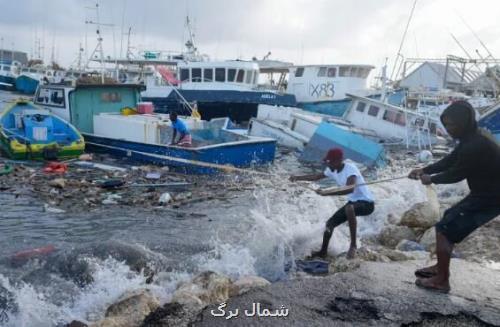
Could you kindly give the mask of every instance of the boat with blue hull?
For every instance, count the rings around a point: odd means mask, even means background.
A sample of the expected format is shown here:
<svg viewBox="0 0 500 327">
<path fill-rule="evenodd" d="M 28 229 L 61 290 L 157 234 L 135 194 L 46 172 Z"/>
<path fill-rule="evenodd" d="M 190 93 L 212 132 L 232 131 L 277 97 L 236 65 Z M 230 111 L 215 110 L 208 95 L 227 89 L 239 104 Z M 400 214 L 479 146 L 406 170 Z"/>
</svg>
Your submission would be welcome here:
<svg viewBox="0 0 500 327">
<path fill-rule="evenodd" d="M 83 153 L 85 146 L 84 140 L 82 136 L 72 125 L 60 118 L 55 116 L 46 110 L 43 110 L 26 100 L 20 99 L 9 105 L 4 110 L 0 116 L 0 145 L 3 150 L 10 158 L 18 160 L 31 159 L 37 160 L 56 159 L 66 159 L 76 157 Z"/>
<path fill-rule="evenodd" d="M 500 142 L 500 103 L 498 103 L 487 110 L 485 112 L 480 118 L 478 122 L 478 125 L 490 131 L 494 135 L 496 139 Z"/>
<path fill-rule="evenodd" d="M 15 81 L 15 87 L 18 92 L 30 95 L 34 94 L 36 91 L 40 82 L 39 76 L 33 74 L 29 74 L 23 73 L 17 77 Z"/>
<path fill-rule="evenodd" d="M 167 145 L 171 140 L 173 131 L 169 115 L 160 113 L 144 114 L 129 114 L 130 108 L 134 108 L 141 100 L 140 93 L 145 87 L 141 85 L 121 84 L 112 84 L 108 85 L 82 85 L 72 88 L 51 85 L 41 86 L 34 98 L 48 109 L 62 116 L 67 115 L 85 138 L 88 148 L 114 154 L 138 161 L 154 164 L 167 165 L 186 173 L 213 173 L 233 167 L 244 167 L 273 163 L 277 143 L 274 139 L 244 136 L 230 129 L 231 122 L 227 117 L 206 121 L 192 117 L 181 117 L 190 131 L 194 144 L 190 147 Z M 57 107 L 51 101 L 54 97 L 64 108 Z M 49 102 L 45 102 L 45 98 L 49 98 Z"/>
<path fill-rule="evenodd" d="M 257 115 L 258 106 L 262 104 L 278 106 L 296 106 L 296 100 L 294 95 L 285 93 L 275 90 L 260 89 L 258 85 L 259 67 L 257 63 L 248 61 L 232 60 L 234 61 L 179 62 L 175 71 L 162 73 L 161 78 L 152 79 L 148 80 L 147 87 L 141 97 L 146 101 L 153 102 L 157 111 L 165 113 L 175 111 L 186 114 L 190 109 L 185 107 L 186 102 L 195 103 L 202 119 L 208 120 L 219 117 L 227 117 L 237 122 L 244 122 Z"/>
</svg>

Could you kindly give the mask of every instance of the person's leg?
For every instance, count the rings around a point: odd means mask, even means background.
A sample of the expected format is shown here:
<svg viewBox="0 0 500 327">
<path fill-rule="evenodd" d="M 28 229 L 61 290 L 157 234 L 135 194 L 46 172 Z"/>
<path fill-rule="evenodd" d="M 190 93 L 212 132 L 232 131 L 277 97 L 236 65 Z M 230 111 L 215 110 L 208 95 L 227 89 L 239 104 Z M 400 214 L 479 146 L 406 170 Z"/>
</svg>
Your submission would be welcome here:
<svg viewBox="0 0 500 327">
<path fill-rule="evenodd" d="M 449 280 L 450 273 L 449 269 L 450 265 L 451 255 L 453 250 L 454 244 L 448 240 L 446 236 L 436 230 L 436 244 L 437 264 L 433 270 L 435 271 L 435 275 L 431 277 L 427 278 L 417 279 L 417 285 L 442 291 L 447 293 L 450 289 Z"/>
<path fill-rule="evenodd" d="M 347 220 L 345 213 L 345 205 L 343 207 L 336 211 L 334 215 L 327 221 L 324 233 L 323 234 L 323 239 L 321 249 L 317 251 L 312 252 L 311 256 L 315 257 L 319 257 L 323 258 L 326 257 L 329 244 L 331 238 L 333 234 L 334 228 Z"/>
<path fill-rule="evenodd" d="M 357 230 L 357 223 L 356 216 L 353 204 L 349 204 L 345 206 L 345 211 L 347 218 L 349 227 L 350 235 L 350 245 L 349 249 L 347 253 L 347 258 L 350 259 L 354 258 L 356 252 L 357 246 L 356 234 Z"/>
</svg>

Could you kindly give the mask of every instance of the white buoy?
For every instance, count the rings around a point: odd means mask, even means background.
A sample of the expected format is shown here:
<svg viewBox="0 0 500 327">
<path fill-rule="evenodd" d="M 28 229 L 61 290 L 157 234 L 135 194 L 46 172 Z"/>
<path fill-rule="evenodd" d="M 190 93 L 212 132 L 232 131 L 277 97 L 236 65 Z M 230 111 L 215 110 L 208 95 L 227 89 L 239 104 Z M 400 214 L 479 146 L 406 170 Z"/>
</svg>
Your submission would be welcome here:
<svg viewBox="0 0 500 327">
<path fill-rule="evenodd" d="M 160 196 L 159 201 L 161 204 L 165 204 L 169 203 L 172 199 L 171 195 L 168 193 L 164 193 Z"/>
<path fill-rule="evenodd" d="M 430 162 L 433 158 L 433 156 L 431 152 L 427 150 L 424 150 L 419 153 L 418 153 L 417 157 L 417 161 L 421 163 L 426 163 Z"/>
</svg>

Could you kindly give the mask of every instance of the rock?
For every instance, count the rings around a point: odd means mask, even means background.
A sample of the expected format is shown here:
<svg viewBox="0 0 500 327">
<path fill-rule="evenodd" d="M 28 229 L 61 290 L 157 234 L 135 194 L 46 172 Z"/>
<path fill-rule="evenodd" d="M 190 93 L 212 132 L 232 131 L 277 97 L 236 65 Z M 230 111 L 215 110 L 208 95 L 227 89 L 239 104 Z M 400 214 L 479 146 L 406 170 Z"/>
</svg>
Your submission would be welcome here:
<svg viewBox="0 0 500 327">
<path fill-rule="evenodd" d="M 229 295 L 233 286 L 229 278 L 210 271 L 206 271 L 198 275 L 190 282 L 182 284 L 174 293 L 172 298 L 172 302 L 176 302 L 185 305 L 190 305 L 203 307 L 212 303 L 220 303 L 226 301 L 229 297 Z"/>
<path fill-rule="evenodd" d="M 84 154 L 80 155 L 78 159 L 82 161 L 92 161 L 93 159 L 93 158 L 92 154 Z"/>
<path fill-rule="evenodd" d="M 262 289 L 257 289 L 232 298 L 227 304 L 225 311 L 252 309 L 252 303 L 258 303 L 274 312 L 282 305 L 289 309 L 288 317 L 269 317 L 258 319 L 241 314 L 237 318 L 229 319 L 213 316 L 211 310 L 218 311 L 218 304 L 210 305 L 199 314 L 191 324 L 196 327 L 229 326 L 259 326 L 270 327 L 295 326 L 471 326 L 495 326 L 500 320 L 500 298 L 498 294 L 498 271 L 457 259 L 451 259 L 451 294 L 441 294 L 421 289 L 415 286 L 414 270 L 429 264 L 426 260 L 384 263 L 380 262 L 361 262 L 358 269 L 319 278 L 302 278 L 274 283 Z"/>
<path fill-rule="evenodd" d="M 431 186 L 427 186 L 427 202 L 418 203 L 414 205 L 407 211 L 403 215 L 399 224 L 405 226 L 415 228 L 428 228 L 432 226 L 437 223 L 440 217 L 439 207 L 440 207 L 436 192 Z"/>
<path fill-rule="evenodd" d="M 152 312 L 145 318 L 141 326 L 142 327 L 162 326 L 183 327 L 191 326 L 191 323 L 195 318 L 201 310 L 201 309 L 190 308 L 190 307 L 177 303 L 173 302 L 174 303 L 168 303 Z"/>
<path fill-rule="evenodd" d="M 172 196 L 168 193 L 164 193 L 160 196 L 159 201 L 159 203 L 162 204 L 166 204 L 172 201 Z"/>
<path fill-rule="evenodd" d="M 232 296 L 242 294 L 254 288 L 260 287 L 264 287 L 270 285 L 269 281 L 261 277 L 255 276 L 243 276 L 233 283 L 233 288 L 232 288 L 230 296 Z"/>
<path fill-rule="evenodd" d="M 500 262 L 500 217 L 498 217 L 485 225 L 477 229 L 460 243 L 456 245 L 455 250 L 463 257 L 469 259 L 480 261 L 487 261 Z"/>
<path fill-rule="evenodd" d="M 132 292 L 128 292 L 123 295 L 119 301 L 108 307 L 104 319 L 93 325 L 93 327 L 136 327 L 140 326 L 146 316 L 159 307 L 159 301 L 151 294 L 149 290 L 139 290 Z"/>
<path fill-rule="evenodd" d="M 50 186 L 55 187 L 60 189 L 64 189 L 66 185 L 66 180 L 63 178 L 58 178 L 51 180 L 49 183 Z"/>
<path fill-rule="evenodd" d="M 79 321 L 74 320 L 72 321 L 64 327 L 88 327 L 88 325 Z"/>
<path fill-rule="evenodd" d="M 394 225 L 398 225 L 401 220 L 401 217 L 398 216 L 391 213 L 390 212 L 387 216 L 387 222 L 390 224 Z"/>
<path fill-rule="evenodd" d="M 345 257 L 338 257 L 330 264 L 329 269 L 330 273 L 334 274 L 337 273 L 347 272 L 355 270 L 359 268 L 360 266 L 361 261 L 358 259 L 354 259 L 350 260 Z"/>
<path fill-rule="evenodd" d="M 420 239 L 419 242 L 424 248 L 425 250 L 430 252 L 435 250 L 436 240 L 436 234 L 435 229 L 436 228 L 432 227 L 426 231 Z"/>
<path fill-rule="evenodd" d="M 384 227 L 384 229 L 379 233 L 378 240 L 382 245 L 387 246 L 392 248 L 396 247 L 399 242 L 403 240 L 416 240 L 416 236 L 412 229 L 408 227 L 404 226 L 389 225 Z"/>
<path fill-rule="evenodd" d="M 102 203 L 103 204 L 107 205 L 118 204 L 118 200 L 122 199 L 122 197 L 120 195 L 116 194 L 109 194 L 106 199 L 103 200 Z"/>
<path fill-rule="evenodd" d="M 425 247 L 422 245 L 414 241 L 410 241 L 405 239 L 405 240 L 400 241 L 396 247 L 397 250 L 402 251 L 425 251 Z"/>
</svg>

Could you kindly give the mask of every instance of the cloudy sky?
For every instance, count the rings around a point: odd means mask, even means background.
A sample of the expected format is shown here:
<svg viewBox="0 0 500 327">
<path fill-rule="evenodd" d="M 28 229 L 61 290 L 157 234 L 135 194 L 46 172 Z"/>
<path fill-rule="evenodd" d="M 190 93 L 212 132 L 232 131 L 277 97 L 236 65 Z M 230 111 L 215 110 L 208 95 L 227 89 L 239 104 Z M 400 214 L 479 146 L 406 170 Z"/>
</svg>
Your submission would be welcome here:
<svg viewBox="0 0 500 327">
<path fill-rule="evenodd" d="M 185 17 L 188 13 L 193 22 L 197 45 L 200 51 L 215 59 L 249 59 L 254 56 L 263 57 L 268 51 L 272 52 L 271 58 L 294 62 L 298 64 L 341 63 L 371 64 L 380 67 L 388 57 L 390 69 L 396 55 L 414 0 L 139 0 L 99 0 L 101 22 L 115 25 L 102 28 L 105 56 L 119 56 L 122 31 L 132 27 L 131 43 L 136 49 L 181 50 L 187 35 L 184 26 Z M 22 50 L 36 55 L 35 39 L 39 39 L 44 48 L 42 52 L 46 61 L 50 60 L 53 47 L 56 60 L 66 66 L 74 62 L 78 52 L 79 43 L 85 44 L 86 34 L 88 54 L 92 52 L 96 45 L 95 26 L 84 24 L 86 20 L 96 21 L 96 11 L 85 7 L 95 8 L 95 0 L 0 0 L 0 46 Z M 500 0 L 418 0 L 402 52 L 405 57 L 443 58 L 446 54 L 466 55 L 452 38 L 451 33 L 457 38 L 469 54 L 477 57 L 476 48 L 484 56 L 488 55 L 473 33 L 481 39 L 493 55 L 500 55 L 500 26 L 497 15 L 500 10 Z"/>
</svg>

